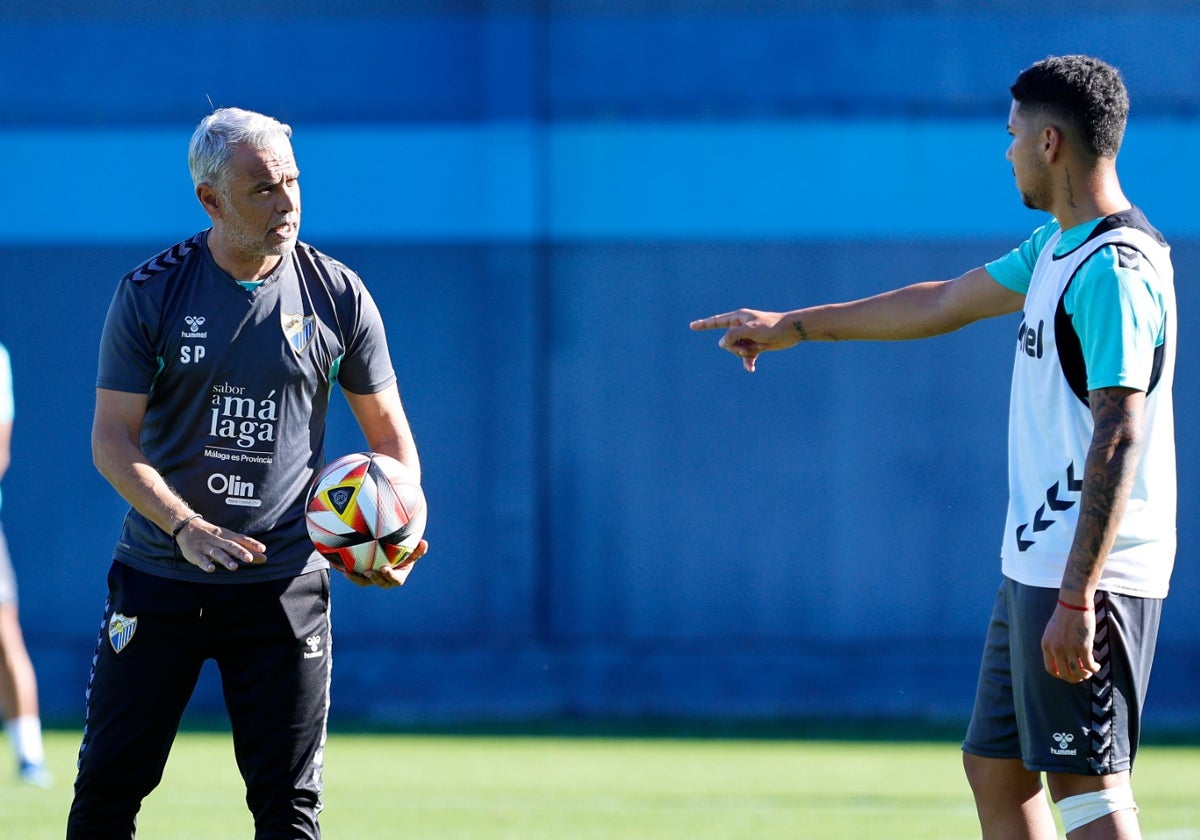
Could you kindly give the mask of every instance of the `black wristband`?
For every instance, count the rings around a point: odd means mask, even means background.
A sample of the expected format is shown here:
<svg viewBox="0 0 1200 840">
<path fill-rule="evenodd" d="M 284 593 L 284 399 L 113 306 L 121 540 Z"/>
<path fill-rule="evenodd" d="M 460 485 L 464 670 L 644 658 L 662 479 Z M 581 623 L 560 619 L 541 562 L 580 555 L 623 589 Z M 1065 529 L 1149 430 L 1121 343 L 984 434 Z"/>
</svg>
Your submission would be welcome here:
<svg viewBox="0 0 1200 840">
<path fill-rule="evenodd" d="M 183 519 L 176 525 L 171 534 L 172 541 L 177 544 L 177 538 L 187 524 L 196 519 L 202 518 L 202 514 L 197 513 L 193 513 Z"/>
</svg>

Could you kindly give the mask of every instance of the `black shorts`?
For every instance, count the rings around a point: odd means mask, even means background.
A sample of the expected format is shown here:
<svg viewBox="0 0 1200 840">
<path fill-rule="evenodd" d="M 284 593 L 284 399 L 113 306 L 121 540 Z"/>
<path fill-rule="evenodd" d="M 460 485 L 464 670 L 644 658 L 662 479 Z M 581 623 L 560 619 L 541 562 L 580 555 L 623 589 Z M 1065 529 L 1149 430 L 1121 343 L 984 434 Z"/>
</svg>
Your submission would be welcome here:
<svg viewBox="0 0 1200 840">
<path fill-rule="evenodd" d="M 85 725 L 67 837 L 132 837 L 134 819 L 143 798 L 158 784 L 180 721 L 206 659 L 214 660 L 219 669 L 233 736 L 235 757 L 247 787 L 247 803 L 254 816 L 257 838 L 317 838 L 331 669 L 329 574 L 326 569 L 283 580 L 208 585 L 157 577 L 116 562 L 109 572 L 109 595 L 87 690 Z"/>
<path fill-rule="evenodd" d="M 1006 578 L 998 593 L 985 644 L 974 709 L 963 746 L 965 752 L 983 757 L 1022 760 L 1028 770 L 1081 775 L 1104 775 L 1130 770 L 1137 750 L 1141 726 L 1141 714 L 1154 655 L 1162 601 L 1100 592 L 1096 601 L 1096 631 L 1093 654 L 1102 667 L 1099 673 L 1081 683 L 1070 684 L 1046 672 L 1041 645 L 1042 634 L 1057 605 L 1058 590 L 1026 586 Z"/>
</svg>

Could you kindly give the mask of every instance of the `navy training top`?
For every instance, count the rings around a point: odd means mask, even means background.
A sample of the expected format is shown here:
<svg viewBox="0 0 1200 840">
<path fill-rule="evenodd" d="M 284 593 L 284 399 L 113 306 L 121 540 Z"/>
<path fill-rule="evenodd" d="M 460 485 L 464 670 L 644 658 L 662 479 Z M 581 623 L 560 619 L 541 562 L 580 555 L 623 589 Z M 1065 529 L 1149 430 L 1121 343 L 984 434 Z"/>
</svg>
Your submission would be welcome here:
<svg viewBox="0 0 1200 840">
<path fill-rule="evenodd" d="M 207 574 L 181 557 L 167 534 L 132 508 L 126 515 L 114 558 L 156 576 L 210 583 L 242 583 L 291 577 L 329 565 L 313 548 L 304 523 L 303 504 L 315 472 L 325 463 L 324 438 L 333 383 L 357 394 L 377 393 L 396 382 L 380 313 L 360 278 L 343 264 L 300 242 L 256 289 L 248 291 L 215 263 L 206 244 L 207 230 L 164 251 L 124 277 L 115 291 L 101 336 L 97 388 L 149 395 L 140 443 L 149 460 L 182 499 L 211 522 L 263 541 L 268 562 Z"/>
</svg>

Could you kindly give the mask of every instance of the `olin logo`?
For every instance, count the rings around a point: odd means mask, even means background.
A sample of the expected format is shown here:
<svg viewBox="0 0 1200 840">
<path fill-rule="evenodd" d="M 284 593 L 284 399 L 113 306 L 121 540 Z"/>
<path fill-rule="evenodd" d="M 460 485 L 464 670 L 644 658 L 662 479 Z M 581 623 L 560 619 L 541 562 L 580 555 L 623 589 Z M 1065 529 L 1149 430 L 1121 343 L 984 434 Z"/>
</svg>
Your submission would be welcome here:
<svg viewBox="0 0 1200 840">
<path fill-rule="evenodd" d="M 252 482 L 244 481 L 240 475 L 227 475 L 216 473 L 209 476 L 207 486 L 211 493 L 225 496 L 225 503 L 228 505 L 250 507 L 261 507 L 261 500 L 255 498 L 255 486 Z"/>
</svg>

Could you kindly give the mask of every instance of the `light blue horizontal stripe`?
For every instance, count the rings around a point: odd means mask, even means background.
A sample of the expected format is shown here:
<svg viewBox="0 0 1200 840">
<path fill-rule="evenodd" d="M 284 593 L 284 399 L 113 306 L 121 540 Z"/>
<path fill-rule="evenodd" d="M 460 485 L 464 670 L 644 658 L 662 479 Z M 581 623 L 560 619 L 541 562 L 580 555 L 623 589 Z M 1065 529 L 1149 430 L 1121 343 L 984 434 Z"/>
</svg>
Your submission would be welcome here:
<svg viewBox="0 0 1200 840">
<path fill-rule="evenodd" d="M 568 237 L 642 235 L 691 238 L 861 237 L 939 235 L 977 235 L 1011 223 L 1012 185 L 1010 169 L 1003 158 L 1008 139 L 1001 125 L 889 122 L 811 122 L 720 125 L 563 126 L 555 134 L 552 188 L 556 233 Z M 962 212 L 961 199 L 974 196 L 972 212 Z"/>
<path fill-rule="evenodd" d="M 528 238 L 535 228 L 536 138 L 532 124 L 514 123 L 455 128 L 336 128 L 294 129 L 294 147 L 302 173 L 303 219 L 306 238 L 347 240 L 518 240 Z"/>
<path fill-rule="evenodd" d="M 1023 207 L 1005 154 L 1010 140 L 1002 121 L 896 121 L 824 121 L 715 124 L 561 125 L 553 129 L 551 183 L 553 235 L 560 238 L 808 239 L 957 238 L 1024 235 L 1046 218 Z M 1118 164 L 1128 194 L 1170 235 L 1200 234 L 1200 217 L 1188 204 L 1200 182 L 1200 170 L 1187 164 L 1200 150 L 1200 124 L 1163 121 L 1131 128 Z"/>
<path fill-rule="evenodd" d="M 305 239 L 374 240 L 523 239 L 533 230 L 532 191 L 537 182 L 532 173 L 531 127 L 523 124 L 502 124 L 463 128 L 295 128 L 293 141 L 301 171 Z M 191 127 L 175 131 L 0 131 L 0 242 L 140 242 L 184 236 L 209 224 L 195 197 L 185 160 Z"/>
<path fill-rule="evenodd" d="M 528 241 L 546 237 L 555 240 L 957 238 L 1023 235 L 1042 220 L 1019 203 L 1005 154 L 1009 138 L 997 120 L 711 122 L 707 123 L 497 123 L 418 127 L 296 126 L 294 142 L 302 173 L 305 239 L 312 241 Z M 186 166 L 187 130 L 1 131 L 0 145 L 0 244 L 60 242 L 143 242 L 182 237 L 208 224 L 194 197 Z M 1200 123 L 1165 121 L 1132 126 L 1118 165 L 1127 192 L 1170 237 L 1200 235 L 1200 217 L 1187 203 L 1200 185 L 1200 169 L 1189 164 L 1200 149 Z"/>
</svg>

